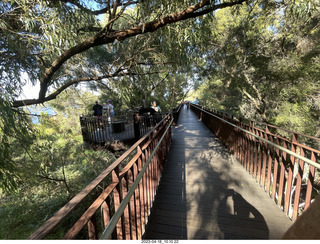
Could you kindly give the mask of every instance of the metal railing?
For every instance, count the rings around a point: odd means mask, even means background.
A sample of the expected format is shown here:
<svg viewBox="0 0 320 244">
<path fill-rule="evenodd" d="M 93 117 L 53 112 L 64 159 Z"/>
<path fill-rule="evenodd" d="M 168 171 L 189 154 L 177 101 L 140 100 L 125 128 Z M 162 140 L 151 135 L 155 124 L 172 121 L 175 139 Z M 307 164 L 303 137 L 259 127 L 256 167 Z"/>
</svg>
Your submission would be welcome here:
<svg viewBox="0 0 320 244">
<path fill-rule="evenodd" d="M 235 155 L 240 162 L 253 176 L 260 185 L 288 216 L 294 220 L 304 211 L 309 207 L 312 200 L 318 192 L 314 190 L 314 181 L 316 170 L 320 170 L 320 165 L 319 161 L 320 151 L 299 143 L 297 134 L 293 133 L 292 140 L 271 133 L 268 127 L 264 130 L 254 127 L 251 123 L 248 125 L 234 119 L 198 106 L 192 105 L 191 109 L 202 121 Z"/>
<path fill-rule="evenodd" d="M 173 120 L 172 115 L 169 114 L 157 124 L 154 129 L 139 140 L 127 151 L 111 165 L 105 170 L 82 191 L 72 199 L 51 218 L 28 238 L 31 239 L 43 239 L 53 232 L 57 227 L 65 222 L 70 222 L 72 218 L 67 219 L 67 217 L 74 217 L 76 208 L 79 205 L 90 200 L 89 194 L 99 187 L 103 188 L 102 193 L 97 197 L 93 198 L 90 206 L 83 211 L 81 216 L 76 217 L 75 223 L 67 230 L 62 239 L 72 239 L 79 238 L 83 239 L 86 231 L 88 239 L 98 239 L 101 234 L 107 238 L 132 240 L 141 239 L 147 222 L 147 218 L 153 203 L 163 166 L 171 141 L 171 127 Z M 109 178 L 111 179 L 107 186 L 103 187 Z M 105 236 L 109 232 L 111 236 Z"/>
<path fill-rule="evenodd" d="M 173 125 L 177 125 L 181 109 L 182 105 L 182 103 L 180 103 L 177 107 L 172 110 L 174 121 L 173 120 Z"/>
<path fill-rule="evenodd" d="M 135 139 L 137 140 L 154 128 L 159 121 L 169 113 L 160 113 L 152 115 L 140 115 L 136 113 L 131 112 L 124 117 L 123 118 L 119 118 L 113 121 L 109 121 L 107 117 L 103 116 L 99 118 L 92 116 L 80 116 L 80 122 L 82 135 L 85 142 L 92 143 L 101 143 L 109 141 L 120 140 L 122 141 Z"/>
</svg>

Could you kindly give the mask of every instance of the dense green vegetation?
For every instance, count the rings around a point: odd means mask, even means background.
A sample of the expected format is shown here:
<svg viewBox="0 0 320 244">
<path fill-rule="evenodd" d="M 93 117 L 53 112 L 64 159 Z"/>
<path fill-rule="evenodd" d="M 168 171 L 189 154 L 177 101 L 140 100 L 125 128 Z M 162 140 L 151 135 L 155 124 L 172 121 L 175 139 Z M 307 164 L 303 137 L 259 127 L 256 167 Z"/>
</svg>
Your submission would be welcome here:
<svg viewBox="0 0 320 244">
<path fill-rule="evenodd" d="M 39 123 L 29 125 L 32 130 L 32 135 L 22 137 L 23 142 L 13 139 L 8 150 L 7 160 L 11 160 L 14 174 L 10 173 L 8 177 L 12 177 L 12 180 L 6 181 L 2 181 L 2 183 L 9 182 L 9 187 L 3 184 L 3 189 L 12 192 L 10 193 L 2 191 L 0 203 L 1 205 L 0 218 L 6 221 L 1 221 L 0 228 L 0 239 L 25 239 L 39 226 L 50 217 L 69 200 L 78 193 L 115 159 L 113 154 L 105 150 L 95 150 L 84 147 L 80 131 L 79 114 L 84 113 L 87 109 L 87 104 L 96 98 L 89 93 L 79 94 L 75 90 L 71 98 L 68 93 L 62 94 L 59 98 L 47 104 L 56 112 L 56 115 L 50 115 L 42 113 L 39 119 Z"/>
<path fill-rule="evenodd" d="M 98 99 L 102 101 L 109 99 L 113 100 L 116 110 L 135 109 L 141 106 L 147 107 L 155 99 L 164 111 L 170 110 L 183 100 L 198 98 L 202 105 L 232 113 L 245 118 L 267 122 L 299 132 L 320 137 L 320 47 L 319 2 L 311 0 L 233 0 L 219 1 L 115 0 L 111 1 L 91 0 L 76 1 L 62 0 L 55 1 L 33 0 L 5 0 L 0 3 L 0 163 L 0 216 L 2 220 L 0 226 L 0 239 L 25 239 L 40 225 L 114 160 L 114 155 L 104 150 L 92 150 L 83 146 L 78 115 L 90 113 L 93 102 Z M 32 123 L 32 112 L 44 106 L 52 108 L 56 115 L 51 116 L 41 113 L 38 124 Z M 27 84 L 40 89 L 38 98 L 21 98 L 22 89 Z M 34 106 L 30 113 L 28 105 Z"/>
<path fill-rule="evenodd" d="M 319 53 L 320 48 L 319 43 L 320 32 L 319 23 L 320 18 L 319 11 L 311 9 L 301 1 L 286 8 L 280 8 L 276 5 L 270 5 L 265 9 L 256 4 L 251 8 L 242 7 L 239 14 L 233 14 L 231 9 L 219 11 L 211 22 L 216 28 L 211 30 L 211 41 L 203 51 L 207 62 L 202 69 L 204 74 L 200 76 L 197 95 L 203 104 L 247 118 L 266 122 L 298 132 L 316 136 L 320 136 L 320 99 L 319 67 L 320 62 Z"/>
</svg>

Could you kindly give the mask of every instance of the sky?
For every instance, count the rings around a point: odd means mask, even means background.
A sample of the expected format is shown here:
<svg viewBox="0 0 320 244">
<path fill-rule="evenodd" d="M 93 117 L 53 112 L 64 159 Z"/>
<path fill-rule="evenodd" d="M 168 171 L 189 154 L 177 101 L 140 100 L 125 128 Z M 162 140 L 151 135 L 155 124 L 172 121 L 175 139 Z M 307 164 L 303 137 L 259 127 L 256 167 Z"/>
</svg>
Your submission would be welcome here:
<svg viewBox="0 0 320 244">
<path fill-rule="evenodd" d="M 19 99 L 31 99 L 38 98 L 39 93 L 40 89 L 40 85 L 38 82 L 35 87 L 32 85 L 30 80 L 27 74 L 28 73 L 22 73 L 21 78 L 26 81 L 26 84 L 23 88 L 23 90 L 19 97 Z"/>
<path fill-rule="evenodd" d="M 40 88 L 40 84 L 38 81 L 37 84 L 34 86 L 33 86 L 27 74 L 23 72 L 22 77 L 25 80 L 26 84 L 23 88 L 22 92 L 19 97 L 18 99 L 37 99 L 39 95 Z M 88 89 L 85 83 L 81 83 L 76 86 L 82 90 L 87 90 L 93 94 L 94 95 L 100 95 L 100 93 L 95 91 L 89 90 Z M 49 94 L 48 92 L 47 96 Z"/>
</svg>

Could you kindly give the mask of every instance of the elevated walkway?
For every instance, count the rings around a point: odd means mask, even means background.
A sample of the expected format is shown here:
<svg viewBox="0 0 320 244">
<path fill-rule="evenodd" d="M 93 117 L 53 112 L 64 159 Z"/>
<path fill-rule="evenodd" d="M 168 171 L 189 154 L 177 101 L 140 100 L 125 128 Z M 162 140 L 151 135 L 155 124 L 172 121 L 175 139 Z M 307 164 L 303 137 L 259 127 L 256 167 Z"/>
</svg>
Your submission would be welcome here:
<svg viewBox="0 0 320 244">
<path fill-rule="evenodd" d="M 184 108 L 180 114 L 178 124 L 172 131 L 173 141 L 169 152 L 152 211 L 145 233 L 144 239 L 227 239 L 279 239 L 292 223 L 276 204 L 250 175 L 234 158 L 223 145 L 201 121 L 191 111 Z"/>
</svg>

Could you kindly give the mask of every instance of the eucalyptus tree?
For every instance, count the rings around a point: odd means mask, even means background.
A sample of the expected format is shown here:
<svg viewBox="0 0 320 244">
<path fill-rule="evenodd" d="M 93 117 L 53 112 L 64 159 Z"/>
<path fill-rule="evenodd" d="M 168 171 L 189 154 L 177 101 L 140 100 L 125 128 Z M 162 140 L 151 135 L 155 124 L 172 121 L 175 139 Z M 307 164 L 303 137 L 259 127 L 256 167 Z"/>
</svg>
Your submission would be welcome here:
<svg viewBox="0 0 320 244">
<path fill-rule="evenodd" d="M 261 120 L 298 131 L 315 135 L 320 134 L 317 130 L 319 118 L 318 98 L 319 94 L 319 41 L 319 7 L 316 3 L 309 5 L 301 1 L 296 1 L 295 4 L 277 1 L 273 4 L 263 5 L 257 0 L 257 4 L 244 6 L 237 12 L 233 12 L 227 9 L 218 12 L 212 22 L 216 27 L 211 33 L 211 41 L 207 42 L 207 47 L 204 51 L 206 61 L 202 74 L 208 78 L 200 87 L 203 100 L 221 109 L 234 112 L 247 118 Z"/>
<path fill-rule="evenodd" d="M 7 79 L 7 87 L 20 84 L 18 76 L 23 71 L 28 73 L 32 79 L 33 84 L 40 83 L 39 97 L 35 99 L 13 100 L 13 106 L 17 107 L 42 103 L 53 99 L 68 87 L 76 83 L 87 81 L 99 80 L 113 76 L 128 74 L 132 63 L 132 59 L 118 60 L 117 53 L 111 52 L 114 46 L 136 36 L 154 32 L 168 25 L 207 14 L 216 10 L 244 3 L 245 0 L 224 1 L 226 2 L 205 0 L 199 1 L 145 1 L 125 0 L 103 1 L 94 0 L 82 1 L 62 0 L 48 1 L 36 0 L 24 1 L 20 0 L 10 1 L 1 2 L 2 12 L 1 24 L 2 40 L 2 51 L 1 66 L 6 67 Z M 94 52 L 94 47 L 101 47 L 105 47 L 106 60 L 110 68 L 99 72 L 89 66 L 87 56 L 88 52 Z M 108 19 L 107 23 L 101 26 L 96 16 L 101 14 L 106 14 Z M 133 18 L 125 12 L 130 8 L 137 8 L 137 14 Z M 126 23 L 122 22 L 117 29 L 117 24 L 121 19 L 125 19 Z M 13 70 L 8 69 L 9 63 L 15 64 Z M 13 78 L 13 82 L 9 81 L 9 75 Z"/>
</svg>

